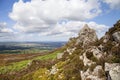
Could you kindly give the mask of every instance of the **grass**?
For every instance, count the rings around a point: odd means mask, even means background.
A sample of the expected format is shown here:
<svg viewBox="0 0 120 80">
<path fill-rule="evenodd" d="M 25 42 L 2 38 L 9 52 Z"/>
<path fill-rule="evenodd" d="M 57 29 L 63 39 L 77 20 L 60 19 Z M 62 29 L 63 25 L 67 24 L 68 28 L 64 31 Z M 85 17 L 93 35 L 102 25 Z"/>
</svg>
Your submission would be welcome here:
<svg viewBox="0 0 120 80">
<path fill-rule="evenodd" d="M 27 65 L 31 60 L 24 60 L 26 61 L 22 61 L 9 64 L 11 65 L 0 67 L 0 74 L 9 73 L 9 72 L 18 71 L 26 67 Z"/>
<path fill-rule="evenodd" d="M 19 50 L 6 50 L 0 51 L 1 54 L 22 54 L 35 53 L 46 52 L 50 50 L 48 49 L 36 49 L 32 48 L 34 49 L 29 49 L 21 50 L 17 49 Z"/>
<path fill-rule="evenodd" d="M 40 56 L 33 59 L 37 60 L 35 59 L 39 60 L 43 60 L 54 59 L 55 59 L 57 55 L 58 54 L 62 51 L 56 51 L 51 54 L 46 55 L 42 56 Z"/>
<path fill-rule="evenodd" d="M 58 50 L 54 52 L 46 55 L 36 57 L 30 60 L 26 60 L 18 62 L 12 63 L 10 65 L 6 66 L 1 66 L 0 69 L 0 74 L 4 74 L 7 73 L 21 70 L 26 67 L 27 67 L 27 64 L 31 62 L 33 61 L 31 60 L 44 60 L 55 59 L 57 55 L 57 54 L 61 52 L 62 51 Z"/>
</svg>

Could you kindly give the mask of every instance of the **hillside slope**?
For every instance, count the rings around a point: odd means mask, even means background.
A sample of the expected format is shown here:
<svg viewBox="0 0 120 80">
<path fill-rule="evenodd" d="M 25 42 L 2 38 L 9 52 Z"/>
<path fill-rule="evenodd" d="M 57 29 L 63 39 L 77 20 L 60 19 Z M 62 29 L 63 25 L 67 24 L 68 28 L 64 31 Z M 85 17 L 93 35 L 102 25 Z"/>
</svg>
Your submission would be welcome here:
<svg viewBox="0 0 120 80">
<path fill-rule="evenodd" d="M 67 44 L 63 46 L 60 50 L 60 52 L 61 53 L 57 54 L 57 59 L 54 59 L 50 61 L 49 60 L 45 61 L 36 60 L 32 61 L 30 65 L 21 73 L 19 71 L 19 74 L 23 74 L 24 73 L 24 75 L 21 75 L 18 77 L 15 76 L 17 73 L 11 78 L 8 77 L 7 79 L 4 76 L 3 80 L 116 80 L 120 80 L 120 20 L 113 26 L 115 27 L 110 28 L 108 32 L 106 32 L 105 36 L 103 36 L 99 41 L 98 39 L 94 29 L 89 28 L 87 24 L 81 29 L 78 35 L 78 37 L 72 38 L 71 37 Z M 24 72 L 26 71 L 29 71 L 25 73 Z M 33 70 L 34 69 L 36 70 Z"/>
</svg>

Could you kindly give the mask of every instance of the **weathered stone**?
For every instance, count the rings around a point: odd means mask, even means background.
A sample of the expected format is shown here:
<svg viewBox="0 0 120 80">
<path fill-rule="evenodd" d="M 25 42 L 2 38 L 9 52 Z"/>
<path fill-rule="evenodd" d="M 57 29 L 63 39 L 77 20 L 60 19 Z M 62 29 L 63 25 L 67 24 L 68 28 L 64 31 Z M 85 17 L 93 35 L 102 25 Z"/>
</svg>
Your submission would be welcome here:
<svg viewBox="0 0 120 80">
<path fill-rule="evenodd" d="M 110 36 L 109 35 L 105 35 L 103 38 L 103 42 L 106 43 L 110 38 Z"/>
<path fill-rule="evenodd" d="M 63 57 L 64 53 L 58 53 L 57 55 L 57 59 L 61 59 Z"/>
<path fill-rule="evenodd" d="M 120 43 L 120 31 L 118 32 L 116 32 L 112 34 L 113 37 L 116 42 Z"/>
<path fill-rule="evenodd" d="M 113 69 L 114 67 L 119 66 L 120 66 L 120 64 L 118 63 L 105 63 L 105 71 L 109 71 Z"/>
<path fill-rule="evenodd" d="M 120 66 L 117 66 L 115 67 L 111 70 L 109 72 L 110 75 L 112 80 L 120 80 Z"/>
<path fill-rule="evenodd" d="M 91 51 L 96 58 L 99 59 L 102 57 L 103 53 L 103 52 L 98 49 L 98 47 L 95 47 L 95 46 L 91 48 Z"/>
<path fill-rule="evenodd" d="M 52 68 L 50 72 L 50 74 L 55 74 L 59 71 L 58 70 L 56 66 L 52 66 Z"/>
<path fill-rule="evenodd" d="M 80 31 L 78 35 L 79 35 L 77 39 L 76 45 L 77 44 L 83 44 L 83 47 L 88 47 L 86 46 L 90 45 L 90 43 L 92 43 L 98 40 L 95 30 L 92 29 L 88 27 L 87 23 Z"/>
<path fill-rule="evenodd" d="M 82 53 L 84 54 L 80 56 L 80 59 L 83 60 L 84 65 L 87 66 L 92 66 L 90 65 L 95 64 L 95 61 L 94 63 L 91 59 L 90 61 L 86 56 L 86 53 Z"/>
<path fill-rule="evenodd" d="M 88 68 L 88 70 L 84 72 L 85 71 L 81 71 L 81 76 L 82 80 L 90 79 L 91 80 L 106 80 L 105 76 L 103 75 L 103 76 L 99 76 L 101 75 L 100 71 L 102 71 L 102 75 L 103 73 L 104 75 L 104 70 L 103 72 L 102 66 L 99 65 L 95 67 L 94 70 L 95 71 L 90 71 Z"/>
<path fill-rule="evenodd" d="M 66 51 L 70 54 L 68 55 L 72 55 L 73 51 L 77 48 L 67 48 L 67 50 Z"/>
<path fill-rule="evenodd" d="M 107 77 L 109 74 L 109 77 L 113 80 L 120 80 L 120 64 L 118 63 L 105 63 L 105 71 L 109 73 L 108 74 Z"/>
</svg>

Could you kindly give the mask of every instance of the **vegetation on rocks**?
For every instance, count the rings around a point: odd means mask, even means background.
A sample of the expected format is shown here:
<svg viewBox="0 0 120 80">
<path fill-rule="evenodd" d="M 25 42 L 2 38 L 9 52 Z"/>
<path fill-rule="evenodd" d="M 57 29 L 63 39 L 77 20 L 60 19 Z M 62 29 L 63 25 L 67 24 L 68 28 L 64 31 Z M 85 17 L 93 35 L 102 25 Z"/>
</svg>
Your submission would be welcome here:
<svg viewBox="0 0 120 80">
<path fill-rule="evenodd" d="M 99 40 L 97 40 L 97 38 L 96 34 L 94 30 L 87 27 L 84 28 L 82 34 L 81 32 L 77 38 L 71 38 L 66 45 L 59 49 L 49 54 L 41 56 L 39 56 L 30 60 L 28 60 L 21 62 L 14 63 L 11 68 L 11 65 L 6 66 L 5 68 L 3 67 L 0 68 L 0 73 L 1 71 L 4 75 L 6 73 L 5 69 L 7 69 L 11 72 L 12 71 L 18 71 L 18 74 L 11 74 L 11 77 L 13 78 L 8 78 L 8 80 L 15 80 L 13 79 L 22 80 L 106 80 L 105 72 L 104 67 L 105 69 L 105 62 L 118 63 L 120 63 L 120 43 L 115 41 L 112 35 L 114 32 L 119 31 L 120 31 L 120 21 L 118 21 L 114 26 L 114 27 L 109 30 L 106 34 L 106 35 L 111 37 L 107 38 L 103 37 Z M 57 59 L 56 56 L 62 53 L 63 53 L 62 57 L 61 59 Z M 95 39 L 93 39 L 86 34 L 92 33 L 89 35 L 91 36 Z M 84 38 L 85 40 L 87 36 L 87 40 L 86 41 L 82 40 Z M 102 54 L 102 56 L 100 55 L 98 54 Z M 8 70 L 7 73 L 9 73 Z M 98 51 L 96 50 L 99 49 Z M 82 39 L 81 37 L 82 35 Z M 2 79 L 4 79 L 3 77 Z"/>
</svg>

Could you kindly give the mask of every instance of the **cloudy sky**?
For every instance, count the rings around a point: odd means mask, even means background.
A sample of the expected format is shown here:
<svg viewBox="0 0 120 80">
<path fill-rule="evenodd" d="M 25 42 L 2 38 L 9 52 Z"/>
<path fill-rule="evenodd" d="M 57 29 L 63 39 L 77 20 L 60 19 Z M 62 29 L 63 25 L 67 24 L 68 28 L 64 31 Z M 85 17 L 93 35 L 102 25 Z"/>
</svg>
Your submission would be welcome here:
<svg viewBox="0 0 120 80">
<path fill-rule="evenodd" d="M 85 25 L 83 24 L 87 24 L 92 28 L 96 30 L 98 36 L 100 37 L 104 35 L 104 34 L 108 29 L 108 28 L 112 27 L 115 22 L 120 19 L 120 0 L 0 0 L 0 41 L 66 41 L 71 37 L 77 36 L 78 31 Z"/>
</svg>

